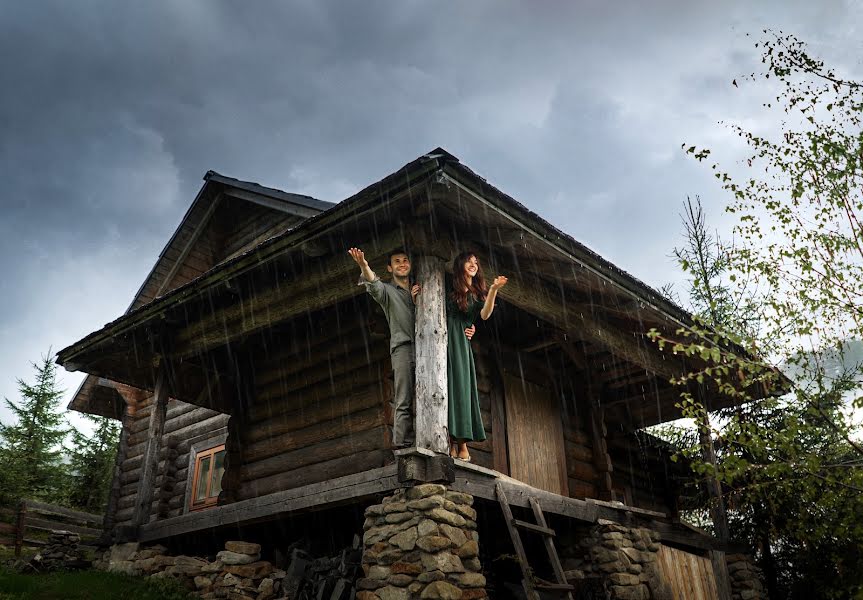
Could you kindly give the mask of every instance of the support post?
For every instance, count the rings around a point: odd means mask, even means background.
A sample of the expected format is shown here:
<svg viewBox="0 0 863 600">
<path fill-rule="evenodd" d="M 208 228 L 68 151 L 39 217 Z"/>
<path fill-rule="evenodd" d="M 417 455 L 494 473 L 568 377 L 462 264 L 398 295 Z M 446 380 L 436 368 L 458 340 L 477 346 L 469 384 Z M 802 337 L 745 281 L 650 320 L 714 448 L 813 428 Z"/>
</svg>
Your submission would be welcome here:
<svg viewBox="0 0 863 600">
<path fill-rule="evenodd" d="M 434 256 L 421 256 L 416 259 L 418 283 L 423 287 L 418 297 L 416 310 L 415 347 L 416 364 L 415 417 L 414 423 L 416 446 L 439 453 L 448 453 L 449 444 L 448 420 L 447 355 L 447 328 L 445 306 L 444 261 Z"/>
<path fill-rule="evenodd" d="M 723 496 L 720 482 L 711 474 L 707 478 L 705 483 L 707 487 L 710 500 L 709 508 L 714 527 L 715 537 L 724 543 L 729 540 L 729 533 Z M 698 428 L 702 459 L 716 469 L 716 458 L 713 440 L 711 434 L 706 406 L 703 413 L 698 420 Z"/>
<path fill-rule="evenodd" d="M 591 407 L 591 422 L 594 460 L 594 464 L 597 470 L 597 494 L 601 500 L 614 500 L 613 494 L 611 473 L 613 468 L 607 445 L 607 430 L 604 417 L 604 410 L 594 403 Z"/>
<path fill-rule="evenodd" d="M 148 439 L 143 458 L 141 473 L 133 518 L 133 525 L 139 527 L 149 522 L 150 512 L 155 486 L 155 482 L 158 469 L 159 456 L 166 417 L 168 397 L 167 388 L 166 364 L 164 360 L 159 361 L 154 393 L 153 406 L 148 425 Z"/>
<path fill-rule="evenodd" d="M 16 517 L 15 540 L 15 545 L 14 554 L 16 558 L 20 558 L 22 548 L 24 541 L 24 537 L 26 526 L 26 519 L 27 505 L 26 500 L 20 500 L 18 507 L 18 511 Z"/>
</svg>

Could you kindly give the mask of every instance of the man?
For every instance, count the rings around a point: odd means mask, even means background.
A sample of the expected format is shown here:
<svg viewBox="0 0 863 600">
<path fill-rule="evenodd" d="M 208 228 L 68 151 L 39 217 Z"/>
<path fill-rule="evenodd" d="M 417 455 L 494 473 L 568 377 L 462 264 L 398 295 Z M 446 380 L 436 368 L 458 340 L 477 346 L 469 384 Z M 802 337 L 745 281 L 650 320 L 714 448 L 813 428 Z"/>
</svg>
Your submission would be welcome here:
<svg viewBox="0 0 863 600">
<path fill-rule="evenodd" d="M 357 248 L 351 248 L 348 253 L 361 269 L 361 279 L 359 285 L 364 285 L 367 291 L 383 309 L 390 329 L 390 352 L 394 376 L 393 427 L 392 443 L 395 448 L 410 447 L 414 442 L 413 422 L 411 408 L 414 395 L 415 367 L 414 341 L 415 325 L 415 306 L 416 298 L 421 289 L 418 284 L 410 285 L 409 278 L 411 267 L 410 259 L 404 250 L 397 250 L 390 253 L 387 271 L 392 274 L 392 283 L 382 282 L 372 270 L 364 256 L 364 252 Z"/>
<path fill-rule="evenodd" d="M 350 248 L 348 253 L 361 269 L 360 283 L 383 309 L 390 329 L 390 351 L 394 376 L 393 427 L 392 443 L 396 449 L 414 445 L 412 409 L 415 384 L 415 357 L 414 348 L 416 298 L 422 287 L 415 283 L 412 287 L 409 280 L 411 265 L 409 257 L 405 251 L 400 249 L 389 254 L 387 270 L 392 276 L 392 283 L 381 281 L 370 267 L 361 249 Z M 464 331 L 468 339 L 472 338 L 476 327 L 472 326 Z"/>
</svg>

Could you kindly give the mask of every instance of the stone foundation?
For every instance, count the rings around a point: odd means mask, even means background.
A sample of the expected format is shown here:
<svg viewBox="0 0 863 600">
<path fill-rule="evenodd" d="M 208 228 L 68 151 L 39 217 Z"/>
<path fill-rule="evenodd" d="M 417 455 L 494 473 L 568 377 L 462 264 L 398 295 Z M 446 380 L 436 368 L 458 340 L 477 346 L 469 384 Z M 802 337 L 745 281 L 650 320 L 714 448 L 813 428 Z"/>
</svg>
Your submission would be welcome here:
<svg viewBox="0 0 863 600">
<path fill-rule="evenodd" d="M 114 546 L 106 552 L 101 561 L 97 561 L 94 566 L 103 570 L 160 578 L 173 578 L 205 600 L 226 598 L 230 600 L 269 600 L 280 596 L 282 581 L 285 577 L 285 571 L 276 569 L 269 561 L 260 561 L 260 545 L 246 542 L 235 541 L 226 543 L 225 549 L 217 554 L 215 562 L 192 556 L 168 556 L 166 547 L 159 545 L 143 548 L 136 543 L 122 544 Z"/>
<path fill-rule="evenodd" d="M 597 524 L 573 546 L 562 550 L 566 558 L 562 561 L 568 580 L 577 585 L 581 583 L 595 588 L 601 585 L 605 590 L 607 597 L 613 600 L 672 600 L 671 588 L 663 580 L 658 565 L 659 533 L 645 528 L 630 528 L 613 522 L 600 519 Z"/>
<path fill-rule="evenodd" d="M 744 554 L 728 554 L 726 560 L 731 587 L 731 594 L 732 600 L 767 600 L 767 595 L 763 587 L 761 570 L 753 562 L 750 557 Z"/>
<path fill-rule="evenodd" d="M 445 486 L 437 484 L 421 484 L 395 493 L 366 509 L 363 542 L 363 570 L 365 577 L 357 581 L 357 600 L 409 600 L 413 599 L 474 600 L 486 597 L 485 581 L 479 558 L 476 513 L 472 507 L 473 497 L 467 494 L 449 491 Z"/>
</svg>

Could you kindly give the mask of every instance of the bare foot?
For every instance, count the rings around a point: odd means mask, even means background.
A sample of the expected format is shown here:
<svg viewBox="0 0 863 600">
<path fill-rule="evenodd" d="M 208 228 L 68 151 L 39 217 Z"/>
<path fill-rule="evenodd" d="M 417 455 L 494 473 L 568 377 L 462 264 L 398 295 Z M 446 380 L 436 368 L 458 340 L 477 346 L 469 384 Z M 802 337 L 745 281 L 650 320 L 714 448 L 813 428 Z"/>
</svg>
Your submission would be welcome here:
<svg viewBox="0 0 863 600">
<path fill-rule="evenodd" d="M 465 442 L 458 443 L 458 452 L 457 457 L 461 460 L 467 462 L 471 462 L 471 457 Z"/>
</svg>

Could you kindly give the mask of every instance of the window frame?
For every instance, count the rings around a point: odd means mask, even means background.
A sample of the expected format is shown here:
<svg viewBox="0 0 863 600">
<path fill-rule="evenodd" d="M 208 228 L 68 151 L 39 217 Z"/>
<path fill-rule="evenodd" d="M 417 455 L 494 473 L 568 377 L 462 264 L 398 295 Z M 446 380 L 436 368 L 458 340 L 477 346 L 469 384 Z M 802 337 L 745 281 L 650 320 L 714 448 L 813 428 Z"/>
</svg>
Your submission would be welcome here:
<svg viewBox="0 0 863 600">
<path fill-rule="evenodd" d="M 201 461 L 208 456 L 213 457 L 219 451 L 225 449 L 227 434 L 225 433 L 196 443 L 190 448 L 183 506 L 183 514 L 209 509 L 217 505 L 219 496 L 210 497 L 199 503 L 194 503 L 196 483 Z M 211 470 L 214 463 L 211 459 Z"/>
</svg>

